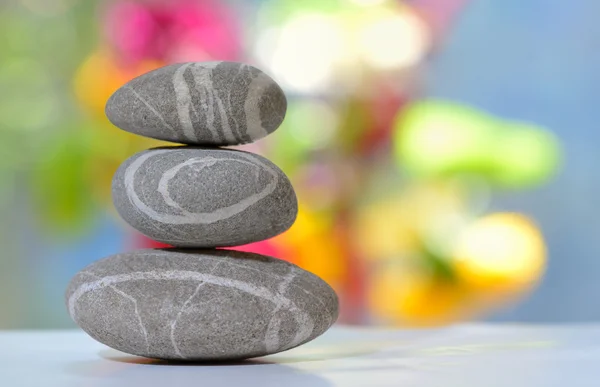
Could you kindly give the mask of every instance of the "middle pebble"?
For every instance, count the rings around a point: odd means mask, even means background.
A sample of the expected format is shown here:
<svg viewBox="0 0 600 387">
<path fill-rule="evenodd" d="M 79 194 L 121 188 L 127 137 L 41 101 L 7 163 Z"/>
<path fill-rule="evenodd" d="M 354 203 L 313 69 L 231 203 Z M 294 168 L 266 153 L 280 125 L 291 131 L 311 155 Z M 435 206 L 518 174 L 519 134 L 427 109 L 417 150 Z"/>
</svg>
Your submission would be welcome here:
<svg viewBox="0 0 600 387">
<path fill-rule="evenodd" d="M 269 160 L 251 153 L 226 149 L 207 149 L 192 147 L 167 147 L 143 151 L 131 157 L 120 166 L 113 180 L 112 194 L 114 204 L 121 217 L 134 228 L 154 240 L 178 247 L 216 247 L 235 246 L 255 242 L 273 237 L 287 230 L 294 223 L 298 210 L 297 199 L 291 184 L 283 172 Z"/>
</svg>

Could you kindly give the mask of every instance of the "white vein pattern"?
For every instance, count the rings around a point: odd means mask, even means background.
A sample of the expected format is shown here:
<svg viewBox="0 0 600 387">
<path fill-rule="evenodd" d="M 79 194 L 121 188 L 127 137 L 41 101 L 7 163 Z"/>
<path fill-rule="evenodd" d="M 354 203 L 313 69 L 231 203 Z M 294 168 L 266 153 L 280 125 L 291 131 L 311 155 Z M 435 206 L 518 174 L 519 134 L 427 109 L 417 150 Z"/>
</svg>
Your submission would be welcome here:
<svg viewBox="0 0 600 387">
<path fill-rule="evenodd" d="M 199 292 L 202 287 L 206 285 L 206 282 L 201 282 L 196 288 L 192 294 L 185 302 L 182 307 L 179 311 L 175 319 L 171 322 L 170 331 L 170 339 L 176 355 L 183 359 L 187 358 L 181 353 L 176 339 L 175 334 L 176 327 L 179 319 L 183 313 L 183 311 L 187 309 L 191 303 L 191 301 Z"/>
<path fill-rule="evenodd" d="M 309 295 L 313 297 L 323 308 L 324 309 L 328 311 L 327 315 L 328 319 L 327 326 L 331 326 L 335 321 L 337 317 L 337 315 L 332 314 L 330 309 L 329 309 L 325 303 L 322 298 L 318 297 L 313 293 L 305 289 L 302 289 L 304 293 Z"/>
<path fill-rule="evenodd" d="M 207 283 L 239 290 L 246 293 L 266 300 L 274 303 L 276 308 L 285 308 L 289 310 L 296 322 L 298 328 L 294 337 L 287 348 L 290 348 L 298 345 L 310 337 L 314 327 L 314 323 L 312 319 L 308 314 L 297 307 L 292 301 L 281 294 L 274 293 L 264 287 L 258 286 L 245 282 L 228 278 L 221 277 L 210 274 L 190 271 L 172 270 L 159 271 L 135 272 L 124 274 L 119 274 L 105 277 L 98 280 L 81 284 L 71 295 L 68 300 L 69 313 L 73 316 L 75 315 L 75 306 L 80 297 L 90 292 L 94 292 L 111 286 L 120 283 L 131 281 L 173 280 L 180 281 L 197 281 Z"/>
<path fill-rule="evenodd" d="M 184 78 L 184 73 L 191 64 L 192 63 L 186 63 L 176 70 L 173 77 L 173 84 L 177 101 L 176 106 L 180 123 L 184 134 L 189 141 L 197 141 L 197 137 L 193 126 L 190 114 L 190 109 L 192 105 L 192 99 L 188 84 Z"/>
<path fill-rule="evenodd" d="M 245 142 L 244 137 L 247 133 L 246 128 L 240 127 L 240 124 L 236 118 L 236 114 L 231 114 L 230 118 L 232 119 L 235 128 L 239 136 L 239 142 Z M 225 107 L 227 111 L 233 112 L 234 110 L 231 103 L 231 91 L 230 89 L 228 95 L 225 101 L 228 106 Z M 239 66 L 238 73 L 235 78 L 232 78 L 232 82 L 238 82 L 237 79 L 238 76 L 243 76 L 241 73 L 245 66 Z"/>
<path fill-rule="evenodd" d="M 195 110 L 192 100 L 190 87 L 184 78 L 185 71 L 189 68 L 191 73 L 194 78 L 197 90 L 200 94 L 203 109 L 206 114 L 206 126 L 211 133 L 214 140 L 219 141 L 218 128 L 215 127 L 215 116 L 214 105 L 216 104 L 220 117 L 221 129 L 226 141 L 233 144 L 237 141 L 229 124 L 229 118 L 223 102 L 219 96 L 218 91 L 213 88 L 212 75 L 212 70 L 220 63 L 216 62 L 206 64 L 200 63 L 188 63 L 183 65 L 176 70 L 173 79 L 174 88 L 176 93 L 178 117 L 184 131 L 184 133 L 188 140 L 197 142 L 198 140 L 190 114 L 191 109 Z"/>
<path fill-rule="evenodd" d="M 189 306 L 194 297 L 198 294 L 202 287 L 206 285 L 206 282 L 201 282 L 187 300 L 183 304 L 175 318 L 171 323 L 170 329 L 170 336 L 171 342 L 175 351 L 176 355 L 183 359 L 187 358 L 181 353 L 175 335 L 175 330 L 178 322 L 183 313 Z M 211 270 L 209 274 L 213 274 L 223 261 L 220 261 L 215 264 Z"/>
<path fill-rule="evenodd" d="M 234 263 L 229 260 L 228 259 L 227 264 L 228 265 L 241 268 L 245 270 L 249 270 L 257 272 L 269 277 L 272 278 L 279 277 L 276 275 L 263 270 L 258 269 L 254 267 Z M 327 306 L 323 300 L 323 299 L 311 292 L 302 287 L 295 285 L 291 281 L 287 283 L 285 289 L 289 288 L 290 286 L 295 287 L 302 290 L 305 294 L 309 295 L 313 298 L 327 310 Z M 165 252 L 154 250 L 151 253 L 158 257 L 171 258 L 174 253 L 172 252 Z M 216 257 L 208 255 L 203 255 L 198 257 L 203 260 L 217 260 L 222 263 L 222 257 Z M 293 270 L 297 270 L 299 275 L 303 272 L 301 268 L 299 271 L 297 267 Z M 329 325 L 333 324 L 332 317 L 329 320 Z M 319 280 L 323 281 L 319 277 Z"/>
<path fill-rule="evenodd" d="M 270 353 L 277 351 L 280 347 L 279 338 L 279 331 L 281 320 L 278 314 L 282 305 L 278 305 L 274 310 L 271 318 L 269 322 L 265 336 L 265 345 L 266 351 Z M 291 283 L 297 275 L 301 273 L 301 272 L 290 265 L 290 273 L 279 283 L 278 290 L 279 294 L 284 295 Z"/>
<path fill-rule="evenodd" d="M 220 114 L 222 129 L 222 131 L 226 139 L 229 143 L 233 143 L 238 142 L 229 124 L 229 120 L 228 115 L 222 101 L 218 96 L 217 92 L 213 90 L 212 92 L 215 97 Z"/>
<path fill-rule="evenodd" d="M 222 158 L 200 157 L 190 159 L 172 168 L 164 173 L 160 180 L 158 190 L 165 199 L 166 203 L 183 213 L 183 215 L 161 213 L 151 208 L 142 201 L 135 191 L 134 181 L 136 173 L 149 158 L 168 152 L 175 152 L 172 150 L 155 150 L 140 156 L 128 166 L 124 174 L 124 183 L 127 195 L 131 203 L 140 211 L 152 219 L 159 222 L 173 225 L 192 224 L 209 224 L 232 217 L 273 193 L 279 181 L 278 171 L 263 163 L 257 158 L 245 153 L 236 153 L 236 155 L 250 162 L 232 158 Z M 177 171 L 185 166 L 200 163 L 203 168 L 215 160 L 219 162 L 230 161 L 263 167 L 266 172 L 270 174 L 272 178 L 259 193 L 251 195 L 232 205 L 216 209 L 210 212 L 194 213 L 184 210 L 179 206 L 173 207 L 175 203 L 168 194 L 168 183 L 174 176 Z"/>
<path fill-rule="evenodd" d="M 217 129 L 214 126 L 214 110 L 213 105 L 215 100 L 219 111 L 222 132 L 227 142 L 232 143 L 238 142 L 229 124 L 227 111 L 224 106 L 222 99 L 219 96 L 218 91 L 213 88 L 212 77 L 212 70 L 221 62 L 211 62 L 209 63 L 196 63 L 194 67 L 191 70 L 195 80 L 196 86 L 202 92 L 201 95 L 208 97 L 208 106 L 207 125 L 213 136 L 213 138 L 218 139 Z"/>
<path fill-rule="evenodd" d="M 132 296 L 119 289 L 115 285 L 111 285 L 108 287 L 118 294 L 125 298 L 133 303 L 134 307 L 134 312 L 137 318 L 140 328 L 141 332 L 144 337 L 145 342 L 147 351 L 149 351 L 150 347 L 149 341 L 148 334 L 140 314 L 137 302 L 137 300 Z M 100 279 L 101 277 L 91 272 L 86 271 L 82 271 L 81 274 L 89 275 Z M 70 316 L 75 320 L 75 316 L 73 312 L 72 313 L 70 309 Z"/>
<path fill-rule="evenodd" d="M 210 131 L 214 141 L 219 141 L 218 131 L 214 124 L 215 119 L 214 108 L 214 97 L 212 87 L 211 71 L 220 63 L 218 62 L 202 63 L 196 63 L 191 72 L 196 84 L 196 88 L 200 94 L 200 98 L 202 102 L 202 107 L 206 114 L 206 125 L 209 130 Z"/>
<path fill-rule="evenodd" d="M 195 165 L 199 167 L 199 171 L 207 167 L 211 167 L 219 161 L 213 157 L 209 156 L 202 158 L 192 158 L 171 168 L 163 173 L 159 181 L 157 190 L 162 196 L 166 204 L 184 213 L 189 214 L 190 213 L 177 204 L 170 195 L 169 190 L 169 183 L 177 174 L 181 169 L 187 166 L 193 166 Z"/>
<path fill-rule="evenodd" d="M 169 129 L 174 135 L 177 135 L 177 133 L 173 127 L 168 123 L 166 121 L 162 115 L 154 108 L 137 92 L 136 92 L 134 88 L 128 85 L 126 87 L 135 95 L 137 99 L 141 102 L 158 117 L 165 127 Z"/>
<path fill-rule="evenodd" d="M 262 125 L 262 121 L 260 115 L 260 99 L 267 88 L 273 84 L 273 81 L 265 74 L 261 72 L 253 79 L 248 87 L 248 94 L 245 101 L 244 107 L 247 127 L 246 131 L 250 138 L 257 139 L 268 135 L 269 133 Z"/>
</svg>

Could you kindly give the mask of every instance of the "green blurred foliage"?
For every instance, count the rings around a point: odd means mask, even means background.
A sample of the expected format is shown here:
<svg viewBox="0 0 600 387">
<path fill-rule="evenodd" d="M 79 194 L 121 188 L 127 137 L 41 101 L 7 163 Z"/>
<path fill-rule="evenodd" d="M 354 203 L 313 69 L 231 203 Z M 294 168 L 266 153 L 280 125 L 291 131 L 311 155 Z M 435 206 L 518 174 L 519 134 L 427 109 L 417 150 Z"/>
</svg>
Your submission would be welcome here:
<svg viewBox="0 0 600 387">
<path fill-rule="evenodd" d="M 94 20 L 97 7 L 96 1 L 23 1 L 9 0 L 0 4 L 0 111 L 0 174 L 4 177 L 0 186 L 0 207 L 10 205 L 16 194 L 14 184 L 25 181 L 24 185 L 29 187 L 37 210 L 32 213 L 42 219 L 47 231 L 57 231 L 68 221 L 74 221 L 70 229 L 77 229 L 87 211 L 82 211 L 91 197 L 85 183 L 86 150 L 90 147 L 83 140 L 85 129 L 85 119 L 73 98 L 71 85 L 74 72 L 84 56 L 91 50 L 96 39 L 97 29 L 89 20 Z"/>
<path fill-rule="evenodd" d="M 430 100 L 417 102 L 399 113 L 395 125 L 395 157 L 400 166 L 416 177 L 425 177 L 432 178 L 453 175 L 474 175 L 482 178 L 490 184 L 500 188 L 521 189 L 536 186 L 545 182 L 555 174 L 562 158 L 558 140 L 548 131 L 530 124 L 518 123 L 501 120 L 467 106 L 443 101 Z"/>
<path fill-rule="evenodd" d="M 89 165 L 90 145 L 85 132 L 77 127 L 53 139 L 54 143 L 45 149 L 39 166 L 31 171 L 30 189 L 36 214 L 42 225 L 48 229 L 76 235 L 84 229 L 84 225 L 91 220 L 95 212 L 95 204 L 92 197 L 90 180 L 95 177 L 89 175 L 91 169 Z"/>
</svg>

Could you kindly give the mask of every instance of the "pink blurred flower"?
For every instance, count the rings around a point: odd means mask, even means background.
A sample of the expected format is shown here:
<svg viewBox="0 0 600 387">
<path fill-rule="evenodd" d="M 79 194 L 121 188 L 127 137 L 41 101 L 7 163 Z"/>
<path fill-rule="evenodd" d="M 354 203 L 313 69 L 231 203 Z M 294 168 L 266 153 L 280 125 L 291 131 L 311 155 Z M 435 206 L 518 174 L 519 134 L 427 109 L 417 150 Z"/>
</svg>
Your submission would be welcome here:
<svg viewBox="0 0 600 387">
<path fill-rule="evenodd" d="M 266 240 L 245 245 L 228 248 L 228 249 L 233 250 L 239 251 L 250 252 L 283 259 L 281 249 L 277 248 L 277 246 L 270 241 Z"/>
<path fill-rule="evenodd" d="M 134 64 L 144 60 L 157 60 L 167 63 L 206 60 L 234 60 L 239 56 L 241 45 L 239 39 L 239 31 L 235 16 L 230 8 L 215 0 L 140 0 L 138 1 L 114 1 L 110 3 L 106 12 L 104 29 L 106 38 L 109 44 L 125 64 Z"/>
</svg>

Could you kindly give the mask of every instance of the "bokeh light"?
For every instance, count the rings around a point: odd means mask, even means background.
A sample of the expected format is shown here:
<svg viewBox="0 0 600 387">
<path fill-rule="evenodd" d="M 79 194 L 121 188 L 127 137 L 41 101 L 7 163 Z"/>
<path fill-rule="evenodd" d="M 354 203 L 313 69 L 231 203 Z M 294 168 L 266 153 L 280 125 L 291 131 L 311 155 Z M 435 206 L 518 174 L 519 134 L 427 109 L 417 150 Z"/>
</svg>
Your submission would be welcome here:
<svg viewBox="0 0 600 387">
<path fill-rule="evenodd" d="M 469 286 L 486 293 L 504 296 L 525 291 L 535 284 L 544 270 L 546 262 L 546 252 L 544 240 L 540 232 L 533 222 L 523 215 L 512 213 L 499 213 L 488 215 L 475 221 L 464 229 L 457 240 L 453 259 L 455 260 L 457 277 Z"/>
<path fill-rule="evenodd" d="M 519 188 L 538 185 L 552 177 L 559 167 L 561 158 L 560 146 L 554 136 L 545 129 L 531 125 L 500 120 L 488 114 L 467 106 L 442 101 L 430 100 L 415 103 L 398 114 L 395 127 L 395 149 L 396 159 L 400 167 L 419 177 L 441 176 L 451 174 L 477 175 L 495 185 L 507 188 Z"/>
<path fill-rule="evenodd" d="M 362 59 L 369 65 L 377 69 L 394 69 L 414 66 L 421 60 L 427 51 L 429 40 L 428 33 L 424 22 L 407 8 L 384 8 L 373 12 L 366 11 L 366 15 L 361 15 L 358 36 L 358 45 Z"/>
<path fill-rule="evenodd" d="M 471 108 L 455 104 L 435 101 L 422 101 L 414 104 L 399 114 L 396 125 L 396 154 L 400 166 L 418 175 L 436 175 L 463 170 L 469 172 L 488 169 L 487 161 L 493 141 L 493 137 L 496 127 L 491 119 Z"/>
<path fill-rule="evenodd" d="M 337 64 L 344 59 L 344 33 L 338 21 L 333 16 L 308 13 L 300 13 L 284 25 L 278 30 L 269 30 L 259 37 L 257 44 L 257 53 L 261 62 L 269 67 L 275 77 L 292 90 L 303 93 L 323 91 L 332 86 L 332 80 Z"/>
<path fill-rule="evenodd" d="M 277 17 L 267 18 L 265 29 L 258 34 L 254 52 L 261 64 L 265 66 L 293 92 L 302 93 L 336 94 L 341 91 L 354 88 L 370 71 L 400 70 L 414 66 L 423 59 L 431 43 L 425 22 L 408 7 L 396 2 L 381 1 L 357 4 L 348 1 L 343 5 L 325 1 L 322 8 L 312 3 L 304 3 L 293 8 L 278 7 Z"/>
<path fill-rule="evenodd" d="M 503 185 L 509 187 L 535 186 L 551 178 L 557 171 L 560 165 L 562 157 L 559 143 L 555 136 L 542 128 L 529 124 L 510 124 L 496 142 L 494 154 L 496 165 L 494 178 Z"/>
</svg>

